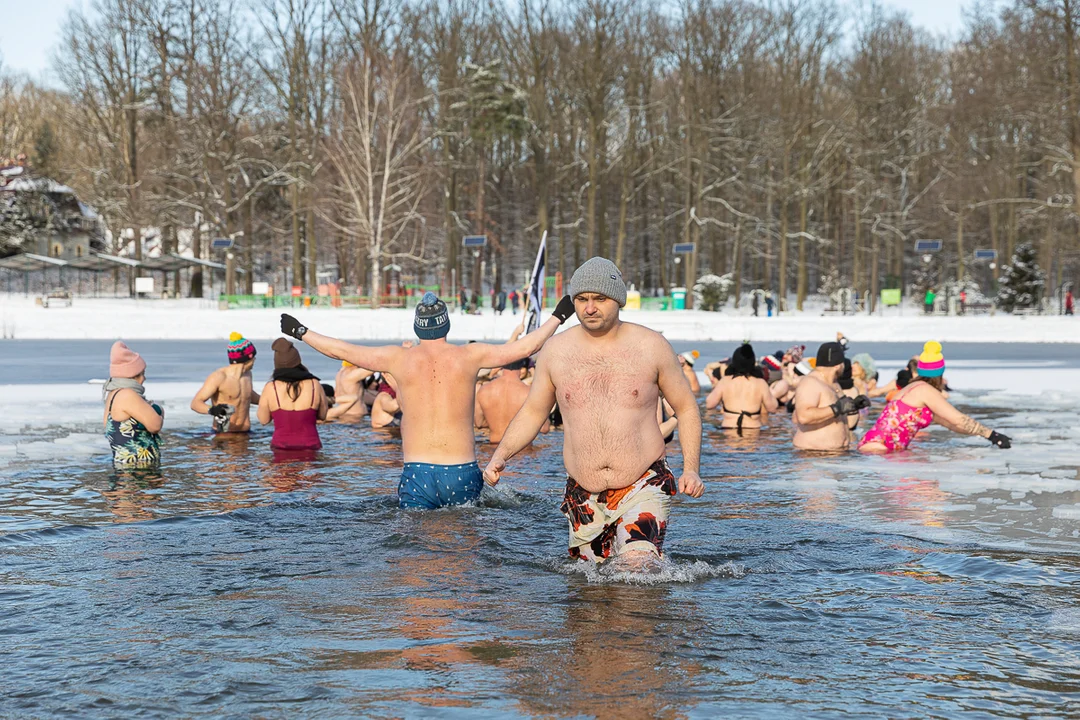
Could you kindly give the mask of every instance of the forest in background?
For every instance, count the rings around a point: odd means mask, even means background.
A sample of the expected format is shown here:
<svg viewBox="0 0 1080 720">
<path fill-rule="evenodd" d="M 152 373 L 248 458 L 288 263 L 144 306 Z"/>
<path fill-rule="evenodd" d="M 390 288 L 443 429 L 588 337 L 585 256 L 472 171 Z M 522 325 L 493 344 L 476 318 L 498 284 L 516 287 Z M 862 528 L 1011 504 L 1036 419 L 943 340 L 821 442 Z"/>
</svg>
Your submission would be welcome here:
<svg viewBox="0 0 1080 720">
<path fill-rule="evenodd" d="M 524 283 L 543 232 L 548 232 L 548 271 L 568 278 L 578 263 L 596 254 L 610 257 L 646 296 L 709 274 L 729 275 L 735 297 L 760 287 L 800 308 L 808 295 L 849 287 L 872 298 L 883 288 L 903 288 L 913 295 L 950 282 L 990 296 L 1015 247 L 1030 243 L 1047 275 L 1046 293 L 1075 278 L 1080 258 L 1080 110 L 1077 0 L 1017 0 L 993 13 L 975 9 L 958 39 L 948 41 L 913 27 L 906 17 L 870 3 L 851 6 L 822 0 L 684 0 L 661 5 L 643 0 L 237 0 L 96 0 L 86 11 L 72 10 L 59 32 L 53 68 L 61 87 L 52 89 L 0 69 L 0 157 L 26 154 L 34 170 L 71 186 L 106 222 L 114 251 L 141 257 L 143 244 L 125 240 L 153 232 L 165 253 L 188 243 L 196 257 L 210 257 L 209 238 L 237 234 L 241 293 L 255 280 L 313 288 L 328 277 L 364 294 L 387 283 L 384 267 L 395 265 L 414 282 L 465 285 L 481 293 Z M 490 238 L 479 257 L 461 247 L 463 234 Z M 942 239 L 942 252 L 924 256 L 913 249 L 918 239 Z M 672 247 L 695 242 L 697 251 L 676 265 Z M 205 279 L 196 272 L 185 292 L 201 297 Z M 974 250 L 996 249 L 997 264 L 976 260 Z"/>
</svg>

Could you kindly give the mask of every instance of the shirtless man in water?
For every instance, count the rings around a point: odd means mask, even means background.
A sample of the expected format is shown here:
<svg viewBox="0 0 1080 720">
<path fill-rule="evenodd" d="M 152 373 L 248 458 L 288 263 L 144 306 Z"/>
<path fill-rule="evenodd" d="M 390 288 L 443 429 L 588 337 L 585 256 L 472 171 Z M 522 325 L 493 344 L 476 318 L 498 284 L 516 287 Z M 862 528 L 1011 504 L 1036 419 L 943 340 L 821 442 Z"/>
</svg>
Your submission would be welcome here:
<svg viewBox="0 0 1080 720">
<path fill-rule="evenodd" d="M 829 342 L 820 346 L 814 370 L 801 379 L 795 392 L 793 421 L 797 429 L 793 441 L 795 447 L 800 449 L 834 451 L 848 449 L 850 441 L 847 415 L 858 415 L 859 410 L 870 405 L 869 399 L 864 396 L 854 398 L 838 395 L 836 382 L 844 368 L 844 349 L 839 342 Z"/>
<path fill-rule="evenodd" d="M 529 392 L 529 387 L 521 378 L 521 372 L 526 366 L 527 361 L 519 361 L 503 367 L 498 377 L 480 387 L 477 393 L 477 410 L 475 421 L 477 427 L 487 427 L 489 431 L 489 443 L 498 444 L 514 417 L 524 404 Z M 545 421 L 541 432 L 549 432 L 549 422 Z"/>
<path fill-rule="evenodd" d="M 343 361 L 341 369 L 337 373 L 335 379 L 335 401 L 345 409 L 341 413 L 336 413 L 334 418 L 335 422 L 350 424 L 361 422 L 368 408 L 359 400 L 363 392 L 362 382 L 374 374 L 372 371 L 353 365 L 347 361 Z"/>
<path fill-rule="evenodd" d="M 259 403 L 260 396 L 252 387 L 252 372 L 256 350 L 253 344 L 238 333 L 230 334 L 230 342 L 227 349 L 229 365 L 218 369 L 210 374 L 189 405 L 196 413 L 213 416 L 212 427 L 215 434 L 236 433 L 246 433 L 250 431 L 250 405 Z"/>
<path fill-rule="evenodd" d="M 568 296 L 562 299 L 549 319 L 535 331 L 512 343 L 493 345 L 482 343 L 451 345 L 446 340 L 450 325 L 447 306 L 432 293 L 426 293 L 416 309 L 413 328 L 421 342 L 415 347 L 388 346 L 376 347 L 358 346 L 314 332 L 289 315 L 281 316 L 281 332 L 303 341 L 325 355 L 376 371 L 392 374 L 398 384 L 397 399 L 403 414 L 401 425 L 404 465 L 398 488 L 399 507 L 429 508 L 473 502 L 479 497 L 483 482 L 476 460 L 473 423 L 475 380 L 480 368 L 500 367 L 533 355 L 573 312 L 573 303 Z"/>
<path fill-rule="evenodd" d="M 569 520 L 571 556 L 596 563 L 615 556 L 639 559 L 661 556 L 671 497 L 680 492 L 699 498 L 705 489 L 699 475 L 701 421 L 697 403 L 670 345 L 659 333 L 621 320 L 618 313 L 626 300 L 626 287 L 615 264 L 603 258 L 592 258 L 575 271 L 570 288 L 579 324 L 549 342 L 538 357 L 535 375 L 526 403 L 509 426 L 484 473 L 486 483 L 497 484 L 508 460 L 533 441 L 557 398 L 564 422 L 564 460 L 568 476 L 562 510 Z M 661 391 L 678 418 L 684 466 L 677 483 L 665 460 L 665 443 L 655 414 Z"/>
</svg>

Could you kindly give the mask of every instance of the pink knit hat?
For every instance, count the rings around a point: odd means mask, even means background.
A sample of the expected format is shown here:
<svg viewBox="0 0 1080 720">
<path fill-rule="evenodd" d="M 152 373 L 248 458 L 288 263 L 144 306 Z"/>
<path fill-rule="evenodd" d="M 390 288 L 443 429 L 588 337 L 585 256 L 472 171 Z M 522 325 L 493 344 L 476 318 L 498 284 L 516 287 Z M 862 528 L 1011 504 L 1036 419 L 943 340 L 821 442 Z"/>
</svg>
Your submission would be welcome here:
<svg viewBox="0 0 1080 720">
<path fill-rule="evenodd" d="M 131 350 L 122 341 L 118 341 L 113 344 L 110 353 L 110 377 L 119 378 L 134 378 L 145 371 L 146 363 L 139 354 Z"/>
</svg>

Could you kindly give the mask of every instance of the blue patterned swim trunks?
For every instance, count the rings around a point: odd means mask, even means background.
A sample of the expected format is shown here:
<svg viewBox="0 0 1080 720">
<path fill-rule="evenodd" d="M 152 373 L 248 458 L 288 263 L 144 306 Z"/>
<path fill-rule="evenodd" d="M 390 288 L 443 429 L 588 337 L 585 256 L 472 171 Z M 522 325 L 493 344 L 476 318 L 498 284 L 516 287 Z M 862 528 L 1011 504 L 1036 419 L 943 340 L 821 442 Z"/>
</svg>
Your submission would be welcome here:
<svg viewBox="0 0 1080 720">
<path fill-rule="evenodd" d="M 424 463 L 405 463 L 400 477 L 398 489 L 399 507 L 429 509 L 462 504 L 474 501 L 480 496 L 483 484 L 482 474 L 477 463 L 474 461 L 466 464 L 444 465 Z"/>
</svg>

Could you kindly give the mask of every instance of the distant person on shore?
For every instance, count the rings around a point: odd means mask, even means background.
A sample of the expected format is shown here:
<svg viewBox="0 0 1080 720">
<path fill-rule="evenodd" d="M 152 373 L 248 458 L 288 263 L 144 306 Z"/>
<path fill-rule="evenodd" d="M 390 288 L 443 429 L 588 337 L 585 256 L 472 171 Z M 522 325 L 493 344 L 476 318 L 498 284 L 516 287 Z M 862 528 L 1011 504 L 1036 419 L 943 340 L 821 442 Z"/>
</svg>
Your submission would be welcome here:
<svg viewBox="0 0 1080 720">
<path fill-rule="evenodd" d="M 929 288 L 926 293 L 924 300 L 924 314 L 932 314 L 934 310 L 934 306 L 936 298 L 936 293 L 934 288 Z"/>
<path fill-rule="evenodd" d="M 1065 296 L 1065 301 L 1064 314 L 1070 316 L 1074 315 L 1074 298 L 1071 289 L 1066 291 Z"/>
<path fill-rule="evenodd" d="M 432 293 L 427 293 L 415 310 L 414 330 L 420 339 L 419 345 L 409 349 L 398 346 L 368 347 L 354 345 L 314 332 L 288 314 L 281 315 L 282 332 L 305 342 L 325 355 L 378 371 L 391 373 L 398 383 L 397 398 L 402 413 L 401 436 L 405 463 L 398 487 L 399 506 L 406 508 L 434 508 L 474 501 L 479 497 L 483 482 L 476 460 L 474 422 L 476 376 L 481 368 L 500 367 L 533 355 L 575 310 L 569 296 L 562 299 L 549 319 L 535 331 L 514 342 L 498 345 L 479 343 L 452 345 L 447 342 L 450 322 L 446 305 Z"/>
<path fill-rule="evenodd" d="M 724 376 L 713 388 L 706 399 L 706 409 L 719 408 L 723 415 L 721 427 L 725 429 L 760 429 L 763 423 L 763 413 L 776 412 L 779 406 L 768 384 L 764 379 L 762 369 L 758 367 L 753 347 L 749 344 L 744 344 L 734 351 Z"/>
<path fill-rule="evenodd" d="M 375 375 L 372 371 L 358 367 L 346 361 L 342 361 L 342 368 L 336 373 L 334 390 L 335 400 L 335 405 L 328 414 L 328 418 L 340 423 L 349 424 L 361 422 L 368 411 L 368 406 L 363 403 L 364 381 Z M 355 397 L 357 401 L 350 401 Z"/>
<path fill-rule="evenodd" d="M 190 408 L 196 413 L 212 416 L 212 431 L 216 434 L 247 433 L 251 430 L 250 407 L 259 403 L 260 395 L 253 390 L 252 371 L 256 355 L 256 347 L 239 333 L 232 332 L 227 349 L 228 365 L 211 373 L 190 403 Z"/>
<path fill-rule="evenodd" d="M 898 392 L 888 403 L 872 429 L 865 434 L 858 448 L 863 453 L 882 454 L 906 450 L 919 431 L 935 422 L 957 433 L 984 437 L 997 447 L 1007 449 L 1011 447 L 1010 438 L 979 423 L 955 408 L 943 397 L 945 363 L 940 342 L 928 341 L 918 359 L 918 377 Z"/>
<path fill-rule="evenodd" d="M 752 310 L 752 315 L 758 318 L 759 314 L 760 301 L 758 292 L 754 291 L 752 294 L 751 306 Z"/>
<path fill-rule="evenodd" d="M 476 395 L 477 409 L 475 421 L 477 427 L 489 429 L 488 443 L 498 444 L 514 417 L 524 404 L 529 392 L 529 387 L 521 376 L 527 365 L 527 359 L 505 365 L 497 377 L 481 386 Z M 546 421 L 541 431 L 547 433 L 550 425 Z"/>
<path fill-rule="evenodd" d="M 116 341 L 110 351 L 110 376 L 103 389 L 104 415 L 103 419 L 104 433 L 112 451 L 114 467 L 120 469 L 145 469 L 157 467 L 160 463 L 160 432 L 162 428 L 164 412 L 160 405 L 146 401 L 144 388 L 146 363 L 139 354 L 131 350 L 122 341 Z"/>
<path fill-rule="evenodd" d="M 302 363 L 300 355 L 293 343 L 280 337 L 271 345 L 274 352 L 274 370 L 271 381 L 266 384 L 261 394 L 257 415 L 263 425 L 274 424 L 271 448 L 280 451 L 295 451 L 314 452 L 322 447 L 317 427 L 318 420 L 326 420 L 328 406 L 327 399 L 319 381 Z"/>
<path fill-rule="evenodd" d="M 772 317 L 774 312 L 775 301 L 771 293 L 766 295 L 765 301 L 767 310 L 767 317 Z"/>
<path fill-rule="evenodd" d="M 626 304 L 626 286 L 616 265 L 606 258 L 593 257 L 576 269 L 569 286 L 579 324 L 557 337 L 540 352 L 528 400 L 508 428 L 484 472 L 484 480 L 492 486 L 499 482 L 507 461 L 529 444 L 540 430 L 556 400 L 561 408 L 564 430 L 563 457 L 567 472 L 566 489 L 561 508 L 569 523 L 571 557 L 596 564 L 615 556 L 634 563 L 660 558 L 668 525 L 670 501 L 679 491 L 699 498 L 705 489 L 699 474 L 701 424 L 698 406 L 669 343 L 656 331 L 620 320 L 620 309 Z M 677 417 L 684 469 L 678 481 L 666 463 L 666 447 L 657 416 L 657 403 L 662 394 Z"/>
<path fill-rule="evenodd" d="M 518 310 L 518 292 L 512 288 L 508 296 L 508 302 L 513 315 L 516 315 Z"/>
<path fill-rule="evenodd" d="M 864 396 L 853 398 L 838 395 L 836 388 L 837 381 L 844 368 L 844 348 L 837 342 L 827 342 L 819 347 L 814 368 L 809 374 L 802 377 L 795 392 L 793 420 L 796 430 L 793 442 L 796 448 L 807 450 L 837 451 L 847 449 L 851 443 L 847 416 L 856 414 L 871 402 Z"/>
</svg>

